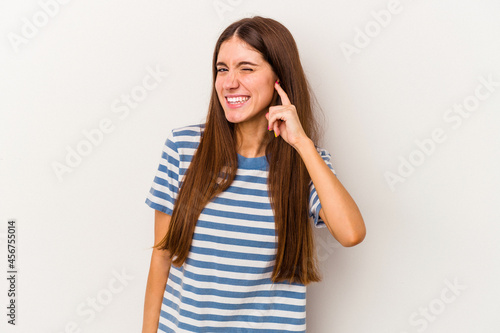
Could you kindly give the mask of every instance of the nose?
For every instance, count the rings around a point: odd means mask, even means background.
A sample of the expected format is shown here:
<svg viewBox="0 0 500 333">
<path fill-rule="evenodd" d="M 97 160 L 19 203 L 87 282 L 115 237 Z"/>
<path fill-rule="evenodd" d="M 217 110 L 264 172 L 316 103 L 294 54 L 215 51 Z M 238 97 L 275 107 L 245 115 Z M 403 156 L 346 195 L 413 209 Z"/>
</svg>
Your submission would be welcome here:
<svg viewBox="0 0 500 333">
<path fill-rule="evenodd" d="M 228 71 L 226 75 L 225 76 L 223 84 L 223 89 L 228 90 L 234 89 L 238 87 L 239 85 L 239 79 L 237 73 L 234 71 Z"/>
</svg>

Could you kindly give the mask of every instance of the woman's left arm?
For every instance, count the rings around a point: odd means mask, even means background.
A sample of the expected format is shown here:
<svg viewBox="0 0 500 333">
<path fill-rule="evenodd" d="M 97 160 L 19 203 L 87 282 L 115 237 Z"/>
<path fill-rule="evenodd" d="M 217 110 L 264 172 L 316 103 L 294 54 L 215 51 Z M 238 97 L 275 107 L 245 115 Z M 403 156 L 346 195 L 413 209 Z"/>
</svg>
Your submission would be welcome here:
<svg viewBox="0 0 500 333">
<path fill-rule="evenodd" d="M 326 225 L 331 233 L 342 245 L 347 247 L 356 245 L 364 239 L 366 232 L 364 221 L 356 204 L 348 192 L 323 160 L 316 149 L 313 142 L 309 138 L 305 137 L 294 145 L 301 157 L 308 171 L 315 188 L 321 204 L 321 208 L 319 215 Z"/>
<path fill-rule="evenodd" d="M 270 130 L 274 130 L 276 136 L 281 136 L 284 140 L 295 148 L 302 158 L 314 185 L 322 207 L 319 214 L 331 233 L 343 246 L 347 247 L 356 245 L 364 239 L 366 232 L 364 221 L 356 204 L 348 192 L 320 156 L 313 142 L 305 133 L 299 120 L 295 106 L 291 104 L 286 93 L 279 84 L 275 82 L 275 88 L 280 96 L 283 105 L 269 107 L 269 113 L 265 115 L 268 120 Z"/>
</svg>

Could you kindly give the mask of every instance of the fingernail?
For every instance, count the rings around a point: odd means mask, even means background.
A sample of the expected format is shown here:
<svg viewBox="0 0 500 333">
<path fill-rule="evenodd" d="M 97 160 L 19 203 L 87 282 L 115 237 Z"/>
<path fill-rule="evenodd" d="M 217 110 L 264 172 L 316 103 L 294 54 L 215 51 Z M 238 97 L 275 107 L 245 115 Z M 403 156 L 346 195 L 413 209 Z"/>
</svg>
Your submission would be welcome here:
<svg viewBox="0 0 500 333">
<path fill-rule="evenodd" d="M 275 131 L 274 134 L 276 138 L 277 136 L 276 132 Z"/>
<path fill-rule="evenodd" d="M 270 129 L 269 124 L 268 126 L 268 132 Z"/>
</svg>

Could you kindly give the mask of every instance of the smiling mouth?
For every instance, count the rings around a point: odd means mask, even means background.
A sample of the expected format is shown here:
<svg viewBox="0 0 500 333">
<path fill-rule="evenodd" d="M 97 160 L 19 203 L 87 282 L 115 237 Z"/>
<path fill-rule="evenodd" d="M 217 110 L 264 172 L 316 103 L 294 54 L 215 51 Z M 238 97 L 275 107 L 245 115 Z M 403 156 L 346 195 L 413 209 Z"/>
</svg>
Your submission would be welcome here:
<svg viewBox="0 0 500 333">
<path fill-rule="evenodd" d="M 229 105 L 238 105 L 246 103 L 250 98 L 249 96 L 240 96 L 236 97 L 226 97 L 226 100 Z"/>
</svg>

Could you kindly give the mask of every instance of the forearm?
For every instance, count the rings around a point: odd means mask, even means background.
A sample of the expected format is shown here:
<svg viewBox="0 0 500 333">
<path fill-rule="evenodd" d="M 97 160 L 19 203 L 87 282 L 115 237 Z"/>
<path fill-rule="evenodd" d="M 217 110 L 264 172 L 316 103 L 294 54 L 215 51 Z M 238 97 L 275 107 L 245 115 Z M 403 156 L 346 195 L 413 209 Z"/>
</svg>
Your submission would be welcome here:
<svg viewBox="0 0 500 333">
<path fill-rule="evenodd" d="M 158 325 L 163 297 L 170 268 L 170 262 L 166 256 L 157 254 L 159 252 L 152 252 L 151 260 L 146 289 L 144 306 L 143 325 L 142 333 L 156 333 L 158 329 Z M 155 249 L 154 251 L 160 251 Z"/>
<path fill-rule="evenodd" d="M 364 222 L 360 212 L 355 202 L 345 188 L 326 164 L 318 153 L 312 141 L 308 137 L 295 146 L 305 164 L 315 188 L 322 207 L 320 214 L 332 235 L 344 246 L 352 246 L 357 244 L 363 240 L 366 232 Z"/>
</svg>

